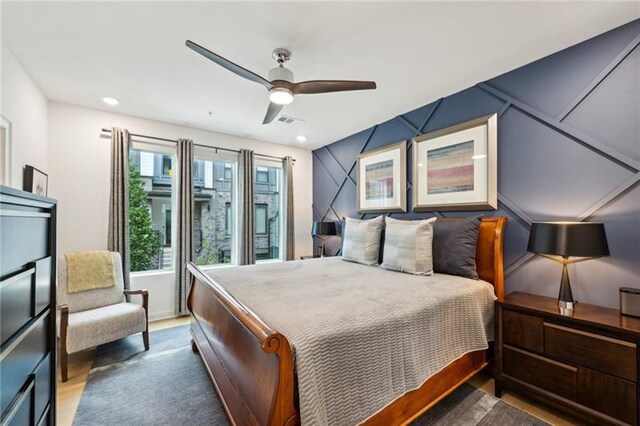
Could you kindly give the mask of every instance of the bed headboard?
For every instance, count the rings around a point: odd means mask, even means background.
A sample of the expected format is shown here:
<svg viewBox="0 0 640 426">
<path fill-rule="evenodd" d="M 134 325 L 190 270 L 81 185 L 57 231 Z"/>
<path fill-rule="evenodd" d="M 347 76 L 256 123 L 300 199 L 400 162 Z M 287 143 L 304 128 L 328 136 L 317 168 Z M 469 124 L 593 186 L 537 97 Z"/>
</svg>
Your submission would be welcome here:
<svg viewBox="0 0 640 426">
<path fill-rule="evenodd" d="M 491 283 L 494 287 L 495 295 L 499 298 L 505 297 L 504 278 L 503 238 L 507 220 L 506 216 L 499 216 L 497 217 L 482 217 L 477 244 L 476 257 L 476 268 L 480 279 Z M 461 220 L 461 218 L 438 218 L 438 221 L 456 221 Z"/>
</svg>

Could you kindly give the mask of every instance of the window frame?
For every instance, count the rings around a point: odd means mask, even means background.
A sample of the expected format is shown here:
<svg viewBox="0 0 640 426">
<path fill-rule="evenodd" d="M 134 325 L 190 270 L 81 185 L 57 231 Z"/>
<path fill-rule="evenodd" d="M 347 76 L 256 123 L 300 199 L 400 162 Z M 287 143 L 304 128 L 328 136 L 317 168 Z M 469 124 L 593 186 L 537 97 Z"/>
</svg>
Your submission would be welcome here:
<svg viewBox="0 0 640 426">
<path fill-rule="evenodd" d="M 284 201 L 283 186 L 284 170 L 282 162 L 278 160 L 274 160 L 263 158 L 254 160 L 255 173 L 257 177 L 257 173 L 258 167 L 271 168 L 277 169 L 275 186 L 278 193 L 278 219 L 279 223 L 278 246 L 278 257 L 271 259 L 264 259 L 256 260 L 256 263 L 264 263 L 284 261 Z M 271 185 L 271 180 L 267 178 L 267 182 L 258 182 L 254 177 L 254 201 L 253 199 L 254 210 L 256 204 L 264 204 L 255 202 L 255 185 Z M 258 234 L 254 230 L 254 247 L 255 245 L 257 236 L 263 236 L 267 234 Z M 268 223 L 268 208 L 266 219 Z M 265 171 L 269 176 L 269 170 Z M 268 224 L 267 226 L 267 233 L 268 233 Z"/>
<path fill-rule="evenodd" d="M 176 227 L 175 225 L 177 217 L 176 209 L 177 203 L 177 199 L 176 195 L 177 185 L 176 173 L 171 173 L 171 191 L 170 195 L 171 219 L 171 268 L 165 269 L 152 269 L 144 271 L 129 271 L 131 277 L 135 277 L 174 273 L 175 269 L 175 255 Z M 177 166 L 177 153 L 174 144 L 154 143 L 150 143 L 137 139 L 132 139 L 129 146 L 128 159 L 131 159 L 131 151 L 143 151 L 164 156 L 167 155 L 171 158 L 171 170 L 173 171 Z M 154 179 L 156 174 L 154 169 L 153 176 L 140 176 L 144 177 Z"/>
<path fill-rule="evenodd" d="M 213 188 L 204 188 L 207 190 L 215 190 L 216 182 L 220 182 L 229 183 L 231 196 L 229 202 L 224 202 L 225 214 L 225 235 L 230 235 L 231 249 L 231 263 L 219 263 L 204 265 L 197 265 L 201 268 L 206 269 L 229 266 L 234 266 L 238 264 L 239 231 L 238 224 L 238 161 L 237 155 L 225 152 L 217 152 L 213 149 L 209 148 L 196 146 L 194 149 L 194 163 L 196 160 L 203 161 L 209 161 L 213 163 Z M 223 163 L 223 181 L 215 179 L 215 163 Z M 227 233 L 227 204 L 230 204 L 232 220 L 230 234 Z M 231 180 L 225 180 L 227 166 L 231 166 Z"/>
</svg>

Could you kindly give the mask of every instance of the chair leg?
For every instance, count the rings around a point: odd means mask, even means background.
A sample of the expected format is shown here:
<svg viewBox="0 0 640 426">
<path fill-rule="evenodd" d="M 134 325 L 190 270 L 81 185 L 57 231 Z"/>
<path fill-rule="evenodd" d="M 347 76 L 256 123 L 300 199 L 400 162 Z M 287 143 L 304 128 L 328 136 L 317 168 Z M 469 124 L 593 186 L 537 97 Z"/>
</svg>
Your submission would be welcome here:
<svg viewBox="0 0 640 426">
<path fill-rule="evenodd" d="M 149 334 L 148 327 L 146 330 L 142 332 L 143 341 L 144 343 L 145 351 L 148 351 L 150 347 L 149 344 Z"/>
<path fill-rule="evenodd" d="M 198 348 L 196 343 L 194 339 L 192 339 L 191 342 L 191 348 L 194 353 L 198 353 Z"/>
<path fill-rule="evenodd" d="M 62 382 L 67 382 L 68 378 L 68 354 L 66 348 L 66 344 L 65 342 L 61 340 L 60 343 L 60 358 L 61 368 Z"/>
</svg>

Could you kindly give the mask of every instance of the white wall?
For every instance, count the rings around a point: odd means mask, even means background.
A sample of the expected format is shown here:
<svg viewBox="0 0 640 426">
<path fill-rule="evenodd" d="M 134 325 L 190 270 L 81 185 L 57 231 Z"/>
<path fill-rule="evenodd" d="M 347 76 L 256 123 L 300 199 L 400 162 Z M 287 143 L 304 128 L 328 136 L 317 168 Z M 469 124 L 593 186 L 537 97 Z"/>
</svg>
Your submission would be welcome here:
<svg viewBox="0 0 640 426">
<path fill-rule="evenodd" d="M 11 186 L 22 190 L 23 168 L 25 164 L 33 166 L 45 173 L 49 171 L 48 163 L 47 134 L 47 114 L 48 104 L 47 99 L 13 55 L 3 44 L 1 54 L 0 113 L 12 123 L 11 175 Z"/>
<path fill-rule="evenodd" d="M 99 136 L 101 128 L 120 127 L 125 128 L 134 133 L 145 134 L 172 139 L 180 137 L 193 139 L 197 143 L 237 149 L 242 148 L 254 149 L 258 153 L 280 156 L 291 155 L 297 160 L 294 167 L 295 227 L 296 257 L 312 253 L 312 241 L 310 235 L 312 216 L 312 152 L 306 149 L 280 145 L 156 121 L 65 104 L 49 102 L 49 194 L 58 200 L 58 241 L 59 253 L 70 251 L 106 248 L 107 239 L 110 154 L 110 139 Z M 159 272 L 144 276 L 132 276 L 132 288 L 147 288 L 150 292 L 150 318 L 155 319 L 173 315 L 174 280 L 173 273 Z"/>
</svg>

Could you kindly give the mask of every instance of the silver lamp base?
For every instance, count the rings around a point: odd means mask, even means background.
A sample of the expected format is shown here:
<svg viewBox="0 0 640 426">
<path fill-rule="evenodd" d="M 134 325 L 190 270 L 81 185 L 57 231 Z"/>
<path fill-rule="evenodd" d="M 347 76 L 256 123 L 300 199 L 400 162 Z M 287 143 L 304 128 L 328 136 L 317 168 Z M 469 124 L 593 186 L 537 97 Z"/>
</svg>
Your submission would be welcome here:
<svg viewBox="0 0 640 426">
<path fill-rule="evenodd" d="M 572 302 L 559 300 L 558 303 L 559 310 L 561 315 L 566 316 L 573 316 L 574 310 L 574 306 L 575 302 Z"/>
</svg>

